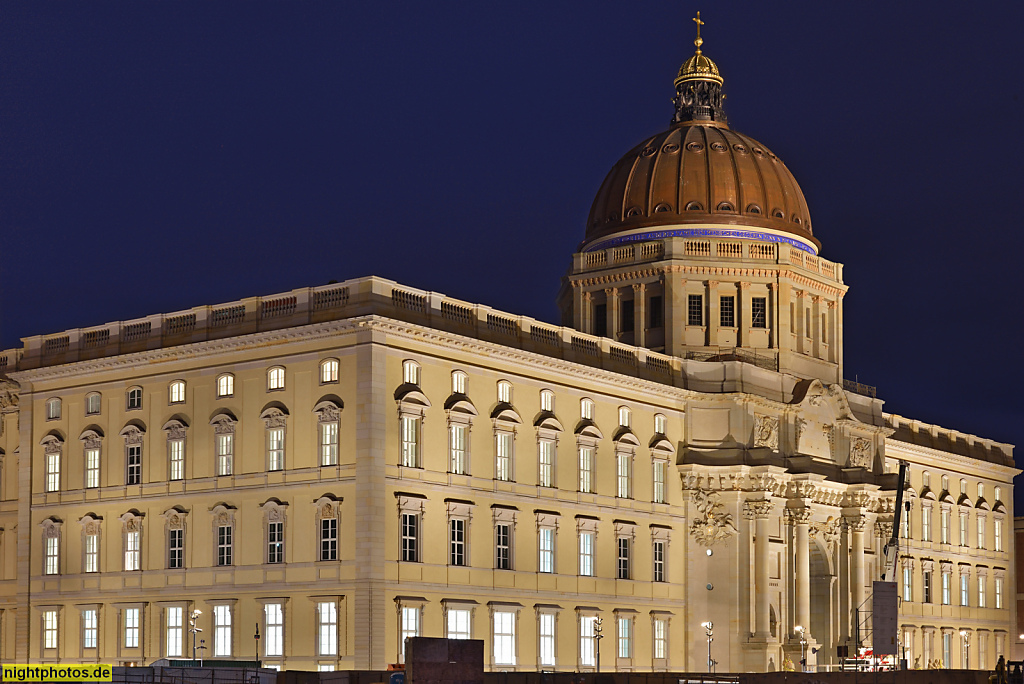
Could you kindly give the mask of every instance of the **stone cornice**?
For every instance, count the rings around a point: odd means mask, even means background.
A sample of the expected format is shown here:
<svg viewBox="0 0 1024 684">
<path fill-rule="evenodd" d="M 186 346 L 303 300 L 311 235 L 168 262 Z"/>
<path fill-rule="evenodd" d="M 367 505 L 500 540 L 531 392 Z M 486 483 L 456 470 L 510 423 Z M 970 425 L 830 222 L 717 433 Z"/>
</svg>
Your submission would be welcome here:
<svg viewBox="0 0 1024 684">
<path fill-rule="evenodd" d="M 887 456 L 896 456 L 888 450 L 897 450 L 908 455 L 919 457 L 922 463 L 933 463 L 937 461 L 948 463 L 951 470 L 963 471 L 958 469 L 966 467 L 974 467 L 978 472 L 992 475 L 993 479 L 1004 478 L 1004 482 L 1012 482 L 1012 478 L 1023 471 L 1014 467 L 940 450 L 895 439 L 888 439 L 887 444 Z"/>
</svg>

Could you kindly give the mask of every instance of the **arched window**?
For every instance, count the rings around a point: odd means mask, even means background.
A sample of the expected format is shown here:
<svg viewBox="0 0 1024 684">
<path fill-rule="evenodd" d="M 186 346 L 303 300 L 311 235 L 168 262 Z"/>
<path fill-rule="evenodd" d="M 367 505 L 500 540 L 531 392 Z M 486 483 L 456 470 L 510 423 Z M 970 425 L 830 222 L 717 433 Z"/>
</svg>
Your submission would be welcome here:
<svg viewBox="0 0 1024 684">
<path fill-rule="evenodd" d="M 665 415 L 660 413 L 655 415 L 654 420 L 654 430 L 655 434 L 660 435 L 665 435 L 667 428 L 667 419 Z"/>
<path fill-rule="evenodd" d="M 141 387 L 132 387 L 127 390 L 126 395 L 126 406 L 127 410 L 137 410 L 142 409 L 142 400 L 143 396 Z"/>
<path fill-rule="evenodd" d="M 580 413 L 581 419 L 589 420 L 593 420 L 594 410 L 594 401 L 588 398 L 582 398 L 580 404 Z"/>
<path fill-rule="evenodd" d="M 267 387 L 268 391 L 281 390 L 285 389 L 285 369 L 280 366 L 271 367 L 267 372 Z"/>
<path fill-rule="evenodd" d="M 922 471 L 922 488 L 930 488 L 930 471 Z"/>
<path fill-rule="evenodd" d="M 410 360 L 405 360 L 403 363 L 403 382 L 407 384 L 418 385 L 420 384 L 420 366 L 417 362 Z"/>
<path fill-rule="evenodd" d="M 499 402 L 512 403 L 512 385 L 510 382 L 502 380 L 497 383 L 497 399 Z"/>
<path fill-rule="evenodd" d="M 942 475 L 941 480 L 941 488 L 943 492 L 948 492 L 949 488 L 949 479 L 947 475 Z"/>
<path fill-rule="evenodd" d="M 977 495 L 978 499 L 984 499 L 985 495 L 985 486 L 983 482 L 979 482 L 977 486 Z"/>
<path fill-rule="evenodd" d="M 994 501 L 998 502 L 1001 501 L 1001 489 L 998 485 L 994 489 Z"/>
<path fill-rule="evenodd" d="M 553 412 L 554 408 L 554 394 L 551 390 L 545 389 L 540 391 L 540 398 L 541 410 L 544 411 Z"/>
<path fill-rule="evenodd" d="M 170 383 L 169 388 L 169 403 L 173 404 L 185 402 L 185 395 L 186 383 L 182 380 L 175 380 Z"/>
<path fill-rule="evenodd" d="M 331 358 L 323 360 L 320 365 L 320 384 L 328 384 L 337 383 L 339 380 L 339 360 Z"/>
<path fill-rule="evenodd" d="M 229 397 L 233 396 L 234 378 L 233 374 L 229 373 L 224 373 L 217 377 L 217 397 L 220 398 Z"/>
<path fill-rule="evenodd" d="M 101 411 L 101 395 L 97 392 L 93 392 L 86 395 L 85 402 L 85 409 L 86 415 L 98 415 Z"/>
<path fill-rule="evenodd" d="M 624 427 L 628 428 L 631 427 L 631 409 L 622 405 L 618 410 L 619 419 L 619 423 L 620 427 Z"/>
<path fill-rule="evenodd" d="M 54 397 L 46 400 L 46 420 L 56 420 L 61 418 L 61 399 Z"/>
<path fill-rule="evenodd" d="M 452 394 L 466 394 L 467 378 L 468 377 L 466 373 L 460 370 L 452 371 Z"/>
</svg>

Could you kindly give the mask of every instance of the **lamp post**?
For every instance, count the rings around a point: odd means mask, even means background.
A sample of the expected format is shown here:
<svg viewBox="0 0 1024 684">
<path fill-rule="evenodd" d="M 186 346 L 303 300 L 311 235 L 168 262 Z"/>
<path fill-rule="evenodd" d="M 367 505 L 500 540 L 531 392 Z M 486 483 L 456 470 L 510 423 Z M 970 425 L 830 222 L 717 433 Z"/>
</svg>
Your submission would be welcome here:
<svg viewBox="0 0 1024 684">
<path fill-rule="evenodd" d="M 596 673 L 600 674 L 600 649 L 601 639 L 603 638 L 602 631 L 602 619 L 598 617 L 599 618 L 595 618 L 594 629 L 594 636 L 596 643 Z"/>
<path fill-rule="evenodd" d="M 801 672 L 806 672 L 806 647 L 807 643 L 805 633 L 805 627 L 798 625 L 793 628 L 798 634 L 799 632 L 801 648 L 801 658 L 800 662 L 801 666 Z"/>
<path fill-rule="evenodd" d="M 193 644 L 192 651 L 192 660 L 196 661 L 196 634 L 203 631 L 202 629 L 197 627 L 196 624 L 198 618 L 202 613 L 202 611 L 194 608 L 189 615 L 189 631 L 192 635 L 192 640 Z"/>
<path fill-rule="evenodd" d="M 711 621 L 701 622 L 701 626 L 705 629 L 706 633 L 708 652 L 707 664 L 709 673 L 713 673 L 716 662 L 712 657 L 713 627 L 713 622 Z"/>
<path fill-rule="evenodd" d="M 966 630 L 962 629 L 959 633 L 962 639 L 964 650 L 964 669 L 970 669 L 969 660 L 970 632 Z"/>
<path fill-rule="evenodd" d="M 260 638 L 259 625 L 260 624 L 256 623 L 254 638 L 255 642 L 255 655 L 258 668 L 259 666 L 259 642 Z"/>
</svg>

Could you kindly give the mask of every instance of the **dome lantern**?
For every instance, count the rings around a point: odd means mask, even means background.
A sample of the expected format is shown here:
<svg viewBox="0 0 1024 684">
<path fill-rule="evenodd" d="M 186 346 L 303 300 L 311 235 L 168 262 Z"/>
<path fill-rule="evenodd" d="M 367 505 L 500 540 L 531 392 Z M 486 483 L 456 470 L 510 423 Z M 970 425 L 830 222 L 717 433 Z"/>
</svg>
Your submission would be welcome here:
<svg viewBox="0 0 1024 684">
<path fill-rule="evenodd" d="M 674 82 L 676 94 L 673 100 L 676 110 L 672 120 L 673 124 L 691 121 L 713 121 L 727 123 L 727 118 L 723 109 L 724 98 L 721 89 L 724 82 L 715 63 L 701 52 L 703 41 L 700 35 L 700 30 L 704 23 L 700 18 L 700 11 L 693 20 L 697 25 L 697 36 L 694 41 L 696 48 L 695 54 L 683 63 Z"/>
</svg>

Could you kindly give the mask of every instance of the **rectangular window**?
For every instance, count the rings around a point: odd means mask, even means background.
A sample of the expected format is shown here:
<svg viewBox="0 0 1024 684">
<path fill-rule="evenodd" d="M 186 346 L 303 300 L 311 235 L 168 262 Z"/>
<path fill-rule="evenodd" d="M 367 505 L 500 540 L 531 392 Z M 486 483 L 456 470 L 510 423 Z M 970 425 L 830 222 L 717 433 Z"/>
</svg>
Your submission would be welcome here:
<svg viewBox="0 0 1024 684">
<path fill-rule="evenodd" d="M 912 572 L 911 567 L 907 566 L 903 568 L 903 600 L 907 602 L 912 601 Z"/>
<path fill-rule="evenodd" d="M 319 423 L 320 439 L 320 466 L 330 466 L 338 464 L 338 422 L 332 422 Z"/>
<path fill-rule="evenodd" d="M 538 568 L 539 572 L 554 573 L 554 528 L 539 528 L 538 533 L 539 547 Z"/>
<path fill-rule="evenodd" d="M 594 330 L 593 334 L 597 336 L 607 336 L 607 308 L 606 304 L 599 304 L 595 306 L 594 313 Z"/>
<path fill-rule="evenodd" d="M 592 447 L 584 446 L 579 447 L 579 492 L 592 493 L 592 488 L 593 464 L 594 450 Z"/>
<path fill-rule="evenodd" d="M 619 537 L 617 540 L 617 579 L 630 579 L 630 540 L 626 537 Z"/>
<path fill-rule="evenodd" d="M 555 653 L 555 615 L 551 613 L 540 613 L 538 617 L 539 651 L 539 664 L 543 667 L 554 667 L 556 664 Z"/>
<path fill-rule="evenodd" d="M 450 464 L 449 469 L 451 473 L 458 474 L 467 474 L 466 442 L 467 428 L 465 425 L 451 425 L 449 430 L 450 446 Z"/>
<path fill-rule="evenodd" d="M 945 509 L 941 509 L 940 514 L 940 542 L 943 544 L 949 544 L 949 518 L 950 512 Z"/>
<path fill-rule="evenodd" d="M 97 648 L 98 638 L 98 623 L 97 612 L 94 608 L 82 611 L 82 647 L 85 649 L 93 649 Z"/>
<path fill-rule="evenodd" d="M 471 639 L 471 611 L 467 609 L 449 609 L 447 612 L 447 639 Z"/>
<path fill-rule="evenodd" d="M 960 576 L 960 606 L 969 607 L 969 577 L 965 574 Z"/>
<path fill-rule="evenodd" d="M 508 432 L 497 432 L 495 436 L 496 440 L 496 450 L 495 479 L 505 481 L 512 481 L 512 476 L 511 472 L 512 466 L 513 435 Z"/>
<path fill-rule="evenodd" d="M 621 300 L 621 311 L 620 332 L 632 332 L 634 329 L 634 300 Z"/>
<path fill-rule="evenodd" d="M 580 665 L 586 667 L 594 667 L 596 664 L 596 635 L 595 630 L 597 618 L 593 616 L 581 616 L 580 621 Z"/>
<path fill-rule="evenodd" d="M 184 628 L 183 621 L 183 607 L 168 607 L 166 610 L 166 655 L 169 657 L 183 657 Z"/>
<path fill-rule="evenodd" d="M 54 575 L 59 574 L 59 537 L 47 537 L 45 548 L 45 574 L 50 575 Z"/>
<path fill-rule="evenodd" d="M 401 614 L 401 626 L 400 661 L 404 663 L 405 655 L 406 639 L 409 638 L 419 636 L 419 627 L 420 609 L 417 607 L 402 607 Z"/>
<path fill-rule="evenodd" d="M 902 539 L 910 539 L 910 526 L 911 528 L 910 514 L 910 510 L 904 510 L 901 518 L 900 529 L 900 535 Z"/>
<path fill-rule="evenodd" d="M 767 299 L 763 297 L 753 297 L 751 300 L 751 323 L 753 328 L 765 329 L 767 326 Z"/>
<path fill-rule="evenodd" d="M 232 618 L 230 605 L 219 605 L 214 607 L 214 640 L 213 657 L 230 657 L 232 649 Z"/>
<path fill-rule="evenodd" d="M 667 621 L 664 619 L 656 618 L 653 622 L 653 650 L 655 659 L 665 659 L 667 656 Z"/>
<path fill-rule="evenodd" d="M 976 518 L 977 522 L 977 549 L 985 549 L 986 524 L 986 520 L 984 516 L 979 516 Z"/>
<path fill-rule="evenodd" d="M 216 436 L 217 456 L 217 476 L 231 475 L 233 471 L 233 434 L 221 434 Z"/>
<path fill-rule="evenodd" d="M 264 605 L 265 619 L 265 624 L 264 655 L 267 657 L 278 657 L 283 656 L 284 617 L 282 604 L 276 603 L 269 603 Z"/>
<path fill-rule="evenodd" d="M 511 524 L 499 523 L 495 525 L 495 534 L 496 556 L 495 565 L 496 569 L 511 569 Z"/>
<path fill-rule="evenodd" d="M 408 562 L 418 562 L 418 514 L 403 513 L 401 517 L 401 560 Z"/>
<path fill-rule="evenodd" d="M 271 564 L 283 563 L 283 521 L 277 521 L 268 523 L 268 547 L 267 562 Z"/>
<path fill-rule="evenodd" d="M 267 435 L 268 471 L 279 471 L 284 469 L 284 428 L 271 428 L 267 430 Z"/>
<path fill-rule="evenodd" d="M 929 506 L 922 509 L 922 537 L 923 541 L 932 541 L 931 528 L 931 514 L 932 510 Z"/>
<path fill-rule="evenodd" d="M 403 416 L 401 419 L 401 439 L 402 443 L 401 464 L 406 467 L 419 467 L 418 453 L 419 435 L 419 418 L 411 416 Z"/>
<path fill-rule="evenodd" d="M 952 634 L 947 632 L 942 634 L 943 658 L 942 666 L 946 669 L 952 668 L 951 658 L 952 652 Z"/>
<path fill-rule="evenodd" d="M 127 448 L 127 466 L 126 483 L 129 485 L 137 485 L 141 484 L 142 449 L 141 445 L 129 445 Z"/>
<path fill-rule="evenodd" d="M 45 610 L 42 614 L 43 649 L 56 649 L 58 646 L 58 610 Z"/>
<path fill-rule="evenodd" d="M 101 395 L 95 393 L 87 396 L 86 399 L 86 415 L 95 415 L 101 413 Z"/>
<path fill-rule="evenodd" d="M 631 455 L 624 453 L 620 453 L 616 455 L 617 465 L 617 496 L 620 498 L 631 498 Z"/>
<path fill-rule="evenodd" d="M 662 327 L 664 318 L 663 311 L 663 298 L 660 296 L 650 296 L 648 303 L 649 309 L 649 327 L 653 329 Z"/>
<path fill-rule="evenodd" d="M 461 518 L 454 518 L 449 521 L 450 533 L 450 557 L 449 564 L 455 566 L 464 566 L 466 563 L 466 520 Z"/>
<path fill-rule="evenodd" d="M 1002 521 L 997 519 L 994 524 L 994 550 L 997 552 L 1003 552 L 1002 531 Z"/>
<path fill-rule="evenodd" d="M 632 620 L 629 618 L 620 618 L 617 619 L 617 657 L 623 659 L 630 658 L 632 653 Z"/>
<path fill-rule="evenodd" d="M 494 633 L 493 637 L 494 651 L 494 664 L 499 665 L 516 665 L 515 640 L 515 625 L 516 613 L 499 611 L 494 613 Z"/>
<path fill-rule="evenodd" d="M 169 463 L 168 474 L 170 480 L 180 480 L 184 479 L 184 439 L 172 439 L 168 441 L 168 453 Z"/>
<path fill-rule="evenodd" d="M 959 513 L 959 543 L 961 547 L 968 547 L 968 517 L 966 513 Z"/>
<path fill-rule="evenodd" d="M 230 566 L 232 563 L 233 547 L 233 528 L 229 525 L 222 525 L 217 527 L 217 566 Z"/>
<path fill-rule="evenodd" d="M 124 623 L 124 648 L 139 648 L 140 621 L 140 609 L 136 608 L 128 608 L 123 611 Z"/>
<path fill-rule="evenodd" d="M 665 566 L 666 560 L 666 542 L 662 540 L 654 541 L 653 548 L 653 581 L 658 582 L 666 582 Z"/>
<path fill-rule="evenodd" d="M 949 572 L 943 572 L 941 576 L 942 578 L 942 605 L 951 605 L 951 589 L 950 582 L 951 578 Z"/>
<path fill-rule="evenodd" d="M 995 577 L 995 589 L 994 596 L 996 609 L 1003 609 L 1003 578 Z"/>
<path fill-rule="evenodd" d="M 133 571 L 140 570 L 140 532 L 136 531 L 125 532 L 124 567 L 124 571 Z"/>
<path fill-rule="evenodd" d="M 59 490 L 60 486 L 60 466 L 61 454 L 59 451 L 54 453 L 50 453 L 46 455 L 46 492 L 55 492 Z"/>
<path fill-rule="evenodd" d="M 666 461 L 653 461 L 653 501 L 656 503 L 665 503 L 665 489 L 667 465 Z"/>
<path fill-rule="evenodd" d="M 687 325 L 694 326 L 703 326 L 703 296 L 698 294 L 689 294 L 687 300 Z"/>
<path fill-rule="evenodd" d="M 99 487 L 100 451 L 98 448 L 85 449 L 85 484 L 86 488 L 94 488 Z"/>
<path fill-rule="evenodd" d="M 91 534 L 84 537 L 84 572 L 90 573 L 93 572 L 98 572 L 98 535 Z"/>
<path fill-rule="evenodd" d="M 735 296 L 720 296 L 720 326 L 730 328 L 735 326 Z"/>
<path fill-rule="evenodd" d="M 320 561 L 333 561 L 338 559 L 338 522 L 337 518 L 324 518 L 320 520 Z"/>
<path fill-rule="evenodd" d="M 985 590 L 986 578 L 982 576 L 978 576 L 978 608 L 986 608 L 986 594 Z"/>
<path fill-rule="evenodd" d="M 539 442 L 539 469 L 538 482 L 541 487 L 554 487 L 554 467 L 555 445 L 554 440 L 542 439 Z"/>
<path fill-rule="evenodd" d="M 922 599 L 924 603 L 931 603 L 932 601 L 931 591 L 932 583 L 932 571 L 924 571 L 923 574 Z"/>
<path fill-rule="evenodd" d="M 335 602 L 319 602 L 317 609 L 318 628 L 317 632 L 318 656 L 337 656 L 338 624 L 337 606 Z"/>
<path fill-rule="evenodd" d="M 168 568 L 175 569 L 183 567 L 184 529 L 172 529 L 168 531 Z"/>
<path fill-rule="evenodd" d="M 594 532 L 580 532 L 579 537 L 579 574 L 582 576 L 594 576 Z"/>
</svg>

